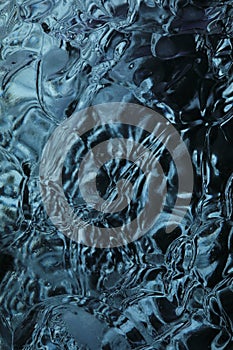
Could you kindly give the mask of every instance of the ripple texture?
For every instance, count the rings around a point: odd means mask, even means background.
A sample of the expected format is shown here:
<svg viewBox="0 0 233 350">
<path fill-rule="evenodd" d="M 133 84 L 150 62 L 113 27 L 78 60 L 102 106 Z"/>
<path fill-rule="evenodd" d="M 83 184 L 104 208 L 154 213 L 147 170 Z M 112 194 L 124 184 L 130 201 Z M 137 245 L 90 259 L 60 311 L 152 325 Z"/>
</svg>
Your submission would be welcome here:
<svg viewBox="0 0 233 350">
<path fill-rule="evenodd" d="M 186 0 L 4 0 L 0 4 L 0 252 L 0 349 L 5 350 L 118 350 L 136 349 L 153 350 L 233 350 L 233 319 L 232 305 L 233 301 L 233 110 L 233 1 Z M 191 204 L 181 223 L 168 234 L 165 229 L 166 216 L 147 234 L 125 246 L 102 249 L 81 245 L 67 237 L 54 226 L 47 214 L 41 197 L 39 179 L 39 165 L 43 149 L 53 131 L 76 112 L 95 105 L 110 102 L 132 103 L 151 108 L 161 114 L 177 129 L 189 150 L 194 172 L 194 185 Z M 77 205 L 77 184 L 75 175 L 76 157 L 81 148 L 76 147 L 68 153 L 63 170 L 63 187 L 69 203 L 75 209 Z M 109 162 L 99 175 L 99 190 L 104 198 L 109 196 L 118 178 L 130 165 L 122 161 L 114 163 Z M 170 186 L 168 207 L 174 204 L 176 181 L 174 165 L 171 158 L 162 148 L 160 154 Z M 131 167 L 131 174 L 140 177 L 140 171 Z M 90 142 L 96 143 L 95 135 L 89 134 Z M 140 188 L 140 180 L 135 180 Z"/>
</svg>

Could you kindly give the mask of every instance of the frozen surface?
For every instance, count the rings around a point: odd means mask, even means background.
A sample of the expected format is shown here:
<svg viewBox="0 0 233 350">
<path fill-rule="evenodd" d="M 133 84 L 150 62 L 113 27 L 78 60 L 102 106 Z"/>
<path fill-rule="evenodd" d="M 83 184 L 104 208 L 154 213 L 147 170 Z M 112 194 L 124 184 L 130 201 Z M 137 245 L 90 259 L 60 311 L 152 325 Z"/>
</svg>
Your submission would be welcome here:
<svg viewBox="0 0 233 350">
<path fill-rule="evenodd" d="M 233 242 L 232 238 L 233 200 L 233 70 L 232 63 L 233 49 L 233 1 L 180 0 L 5 0 L 0 2 L 0 228 L 0 349 L 31 350 L 117 349 L 178 350 L 232 350 L 233 316 Z M 51 133 L 75 111 L 100 103 L 117 101 L 131 102 L 149 107 L 163 114 L 180 132 L 188 147 L 193 164 L 195 180 L 191 205 L 182 223 L 172 232 L 167 234 L 162 223 L 151 232 L 127 246 L 111 249 L 100 249 L 83 246 L 69 239 L 56 229 L 47 216 L 40 196 L 38 172 L 42 150 Z M 63 185 L 69 188 L 76 186 L 68 169 Z M 167 157 L 168 169 L 172 162 Z"/>
</svg>

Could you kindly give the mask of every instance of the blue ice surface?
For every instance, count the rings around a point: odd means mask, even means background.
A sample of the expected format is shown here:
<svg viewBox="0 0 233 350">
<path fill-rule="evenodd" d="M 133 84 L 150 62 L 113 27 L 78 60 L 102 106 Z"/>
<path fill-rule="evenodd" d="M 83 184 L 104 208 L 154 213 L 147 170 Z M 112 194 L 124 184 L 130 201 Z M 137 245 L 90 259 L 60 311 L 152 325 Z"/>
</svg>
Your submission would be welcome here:
<svg viewBox="0 0 233 350">
<path fill-rule="evenodd" d="M 232 311 L 233 293 L 232 281 L 233 265 L 232 247 L 233 135 L 232 107 L 233 95 L 233 73 L 232 60 L 233 31 L 232 27 L 233 13 L 232 1 L 183 0 L 41 0 L 6 0 L 0 4 L 0 202 L 0 349 L 29 350 L 87 349 L 202 350 L 232 350 L 233 315 Z M 82 245 L 59 231 L 48 216 L 41 197 L 39 178 L 39 164 L 44 146 L 57 127 L 71 118 L 74 113 L 95 105 L 110 102 L 133 103 L 157 111 L 173 125 L 180 134 L 188 149 L 193 166 L 194 180 L 191 203 L 185 216 L 176 228 L 168 234 L 165 229 L 166 218 L 141 238 L 123 246 L 103 249 Z M 67 156 L 63 170 L 63 186 L 70 205 L 76 210 L 80 204 L 77 198 L 78 185 L 75 164 L 79 149 L 77 144 Z M 107 163 L 99 174 L 99 191 L 105 199 L 113 192 L 118 179 L 131 165 L 123 160 Z M 160 159 L 172 188 L 168 202 L 172 207 L 177 192 L 172 158 L 164 151 Z M 139 169 L 130 168 L 134 184 L 140 188 Z M 89 136 L 90 142 L 94 144 L 101 130 L 94 130 Z"/>
</svg>

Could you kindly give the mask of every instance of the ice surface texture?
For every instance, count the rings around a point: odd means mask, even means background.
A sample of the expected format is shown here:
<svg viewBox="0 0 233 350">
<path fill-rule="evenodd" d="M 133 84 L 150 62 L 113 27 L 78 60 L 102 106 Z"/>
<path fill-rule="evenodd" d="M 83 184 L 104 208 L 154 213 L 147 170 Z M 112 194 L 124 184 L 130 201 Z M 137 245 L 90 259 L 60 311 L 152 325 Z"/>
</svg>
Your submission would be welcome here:
<svg viewBox="0 0 233 350">
<path fill-rule="evenodd" d="M 233 87 L 232 47 L 233 43 L 233 1 L 181 0 L 5 0 L 0 2 L 0 188 L 0 301 L 0 348 L 20 350 L 129 349 L 166 350 L 233 350 L 233 288 L 232 281 L 233 265 L 232 230 L 233 208 L 233 121 L 232 117 Z M 126 246 L 112 249 L 97 249 L 78 244 L 57 231 L 45 212 L 39 189 L 39 162 L 44 145 L 55 128 L 77 111 L 100 103 L 121 101 L 140 104 L 156 110 L 169 120 L 181 134 L 189 150 L 193 164 L 195 181 L 191 206 L 181 225 L 167 235 L 162 224 L 138 240 Z M 75 186 L 68 169 L 64 181 L 64 187 Z M 173 161 L 165 158 L 168 169 Z"/>
</svg>

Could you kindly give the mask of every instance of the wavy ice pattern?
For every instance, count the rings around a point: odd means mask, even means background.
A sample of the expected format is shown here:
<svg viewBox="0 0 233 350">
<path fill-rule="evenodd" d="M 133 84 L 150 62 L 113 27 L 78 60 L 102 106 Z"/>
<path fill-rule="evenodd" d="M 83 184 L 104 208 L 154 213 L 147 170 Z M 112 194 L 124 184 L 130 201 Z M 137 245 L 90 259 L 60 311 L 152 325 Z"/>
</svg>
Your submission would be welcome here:
<svg viewBox="0 0 233 350">
<path fill-rule="evenodd" d="M 192 350 L 233 350 L 233 317 L 233 247 L 233 121 L 232 117 L 233 91 L 232 47 L 233 43 L 233 1 L 182 0 L 5 0 L 0 2 L 0 144 L 0 210 L 1 214 L 0 259 L 0 349 L 5 350 L 58 350 L 97 349 Z M 163 114 L 178 130 L 187 144 L 193 163 L 195 181 L 191 206 L 182 224 L 170 233 L 165 233 L 163 222 L 151 232 L 129 245 L 112 249 L 100 249 L 83 246 L 67 238 L 53 226 L 44 209 L 40 194 L 38 172 L 40 158 L 44 146 L 53 130 L 76 111 L 102 102 L 131 102 L 149 107 Z M 65 185 L 70 188 L 76 185 L 71 176 L 65 176 Z M 166 159 L 168 170 L 172 160 Z"/>
</svg>

